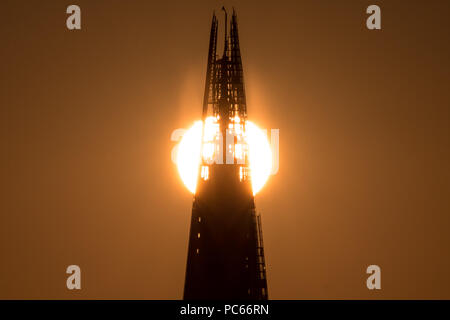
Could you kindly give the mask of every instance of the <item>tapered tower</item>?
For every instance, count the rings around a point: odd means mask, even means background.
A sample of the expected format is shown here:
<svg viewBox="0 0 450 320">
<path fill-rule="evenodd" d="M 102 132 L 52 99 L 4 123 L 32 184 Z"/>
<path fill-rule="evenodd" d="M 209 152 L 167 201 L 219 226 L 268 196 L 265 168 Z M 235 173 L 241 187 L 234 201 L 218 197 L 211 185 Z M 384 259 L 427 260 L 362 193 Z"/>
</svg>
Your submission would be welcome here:
<svg viewBox="0 0 450 320">
<path fill-rule="evenodd" d="M 242 64 L 239 43 L 237 17 L 234 9 L 230 20 L 228 33 L 228 16 L 225 10 L 225 37 L 223 54 L 219 56 L 216 51 L 217 45 L 218 20 L 214 14 L 212 20 L 203 106 L 202 154 L 198 180 L 194 197 L 190 230 L 184 294 L 184 299 L 267 299 L 268 295 L 260 216 L 256 214 L 248 158 L 248 149 L 245 139 L 247 113 Z"/>
</svg>

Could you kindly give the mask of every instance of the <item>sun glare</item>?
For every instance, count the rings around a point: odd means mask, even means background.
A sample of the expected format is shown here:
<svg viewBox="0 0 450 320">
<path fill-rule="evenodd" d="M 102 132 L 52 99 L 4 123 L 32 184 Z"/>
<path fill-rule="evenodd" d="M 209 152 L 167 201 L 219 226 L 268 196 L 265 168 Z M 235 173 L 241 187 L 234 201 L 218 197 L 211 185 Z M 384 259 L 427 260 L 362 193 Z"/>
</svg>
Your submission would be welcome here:
<svg viewBox="0 0 450 320">
<path fill-rule="evenodd" d="M 258 128 L 256 125 L 247 120 L 246 124 L 247 142 L 249 146 L 249 159 L 251 174 L 253 193 L 254 194 L 260 191 L 267 181 L 272 169 L 272 155 L 271 148 L 266 135 L 265 132 Z"/>
<path fill-rule="evenodd" d="M 196 121 L 192 127 L 185 132 L 178 146 L 177 157 L 177 165 L 180 176 L 185 185 L 191 193 L 195 193 L 198 175 L 200 161 L 202 126 L 202 121 Z"/>
<path fill-rule="evenodd" d="M 234 120 L 235 124 L 235 132 L 239 135 L 243 133 L 243 137 L 248 145 L 248 155 L 253 193 L 254 194 L 260 191 L 268 179 L 272 168 L 272 155 L 270 146 L 266 134 L 254 124 L 250 121 L 246 121 L 246 125 L 245 132 L 241 132 L 242 128 L 239 117 Z M 178 146 L 177 157 L 177 165 L 180 176 L 184 184 L 191 193 L 195 193 L 197 183 L 201 157 L 202 121 L 196 121 L 192 127 L 185 132 Z M 215 154 L 215 148 L 218 148 L 215 138 L 220 131 L 218 123 L 214 117 L 208 117 L 205 122 L 203 145 L 203 158 L 207 161 L 212 161 Z M 245 145 L 238 142 L 235 146 L 235 157 L 240 158 L 245 150 Z"/>
</svg>

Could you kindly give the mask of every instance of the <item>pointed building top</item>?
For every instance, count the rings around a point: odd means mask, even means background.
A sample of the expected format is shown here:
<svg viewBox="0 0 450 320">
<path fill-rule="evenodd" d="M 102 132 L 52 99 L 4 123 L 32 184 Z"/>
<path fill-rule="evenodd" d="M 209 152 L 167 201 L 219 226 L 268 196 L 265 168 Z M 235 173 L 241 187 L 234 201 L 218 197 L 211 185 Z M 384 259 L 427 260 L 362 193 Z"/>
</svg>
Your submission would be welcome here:
<svg viewBox="0 0 450 320">
<path fill-rule="evenodd" d="M 224 48 L 223 57 L 225 57 L 227 56 L 228 48 L 228 39 L 227 30 L 228 28 L 227 13 L 226 9 L 223 5 L 222 10 L 224 11 L 225 15 L 225 33 L 224 44 Z"/>
</svg>

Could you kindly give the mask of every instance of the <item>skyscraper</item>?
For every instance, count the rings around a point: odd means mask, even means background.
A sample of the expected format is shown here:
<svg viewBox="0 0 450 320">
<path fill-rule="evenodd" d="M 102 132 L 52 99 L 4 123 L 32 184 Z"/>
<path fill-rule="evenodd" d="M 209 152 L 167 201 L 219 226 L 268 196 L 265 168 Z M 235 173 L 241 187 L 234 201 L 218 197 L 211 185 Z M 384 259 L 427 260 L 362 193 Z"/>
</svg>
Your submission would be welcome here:
<svg viewBox="0 0 450 320">
<path fill-rule="evenodd" d="M 248 147 L 245 140 L 247 113 L 242 64 L 239 43 L 237 17 L 234 9 L 228 30 L 228 18 L 225 8 L 225 37 L 223 53 L 220 58 L 217 54 L 217 42 L 218 20 L 214 14 L 212 19 L 202 117 L 203 125 L 202 157 L 192 210 L 184 294 L 184 299 L 267 299 L 268 295 L 260 216 L 256 212 L 251 180 L 251 173 L 248 158 Z"/>
</svg>

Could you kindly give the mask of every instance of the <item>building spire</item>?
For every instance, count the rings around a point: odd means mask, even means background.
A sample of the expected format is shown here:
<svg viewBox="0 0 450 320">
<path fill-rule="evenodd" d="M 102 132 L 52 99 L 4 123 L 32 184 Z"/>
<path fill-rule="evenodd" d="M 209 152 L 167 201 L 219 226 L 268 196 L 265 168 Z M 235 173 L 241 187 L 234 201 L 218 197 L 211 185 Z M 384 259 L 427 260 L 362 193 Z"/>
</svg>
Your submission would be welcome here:
<svg viewBox="0 0 450 320">
<path fill-rule="evenodd" d="M 227 16 L 227 12 L 224 6 L 222 8 L 223 12 L 224 10 L 225 16 L 225 33 L 224 46 L 224 50 L 223 57 L 225 57 L 227 56 L 228 48 L 228 40 L 227 31 L 228 27 Z"/>
<path fill-rule="evenodd" d="M 218 23 L 214 16 L 212 21 L 203 110 L 203 124 L 210 115 L 214 128 L 205 140 L 203 125 L 201 146 L 207 146 L 212 152 L 212 158 L 205 159 L 204 154 L 200 149 L 201 163 L 199 167 L 195 195 L 193 201 L 183 298 L 187 300 L 268 300 L 266 272 L 260 217 L 256 212 L 247 149 L 247 144 L 243 136 L 246 129 L 247 114 L 242 63 L 239 42 L 236 11 L 230 16 L 229 29 L 227 11 L 223 8 L 225 15 L 225 42 L 223 58 L 216 55 L 216 46 Z"/>
</svg>

